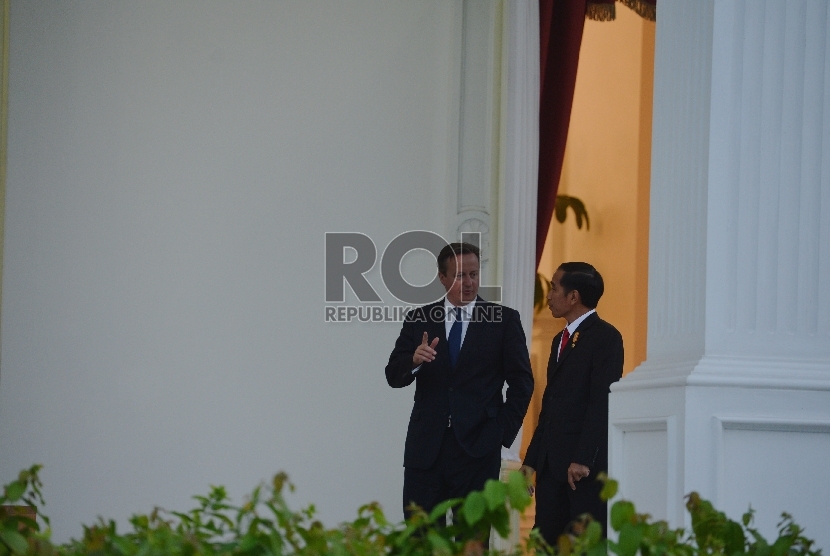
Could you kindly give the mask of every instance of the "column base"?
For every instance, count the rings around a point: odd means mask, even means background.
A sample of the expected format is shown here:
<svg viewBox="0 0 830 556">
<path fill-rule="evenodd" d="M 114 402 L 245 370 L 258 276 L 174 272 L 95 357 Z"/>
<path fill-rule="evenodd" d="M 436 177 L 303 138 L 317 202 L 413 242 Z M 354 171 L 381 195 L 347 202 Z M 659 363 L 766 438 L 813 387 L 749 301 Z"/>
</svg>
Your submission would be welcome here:
<svg viewBox="0 0 830 556">
<path fill-rule="evenodd" d="M 830 390 L 830 362 L 823 360 L 803 360 L 722 356 L 708 356 L 678 360 L 668 360 L 650 359 L 639 366 L 622 380 L 612 386 L 612 391 L 622 391 L 681 386 L 710 386 L 756 388 L 773 388 L 785 390 Z"/>
<path fill-rule="evenodd" d="M 736 521 L 750 506 L 756 510 L 756 525 L 765 537 L 777 537 L 776 526 L 783 511 L 789 512 L 822 549 L 830 547 L 830 532 L 826 523 L 830 510 L 830 483 L 825 476 L 830 455 L 830 381 L 823 378 L 820 364 L 796 367 L 792 383 L 783 384 L 782 370 L 770 361 L 751 363 L 722 358 L 705 358 L 696 364 L 644 365 L 613 386 L 609 404 L 609 475 L 620 482 L 620 496 L 633 501 L 640 511 L 670 522 L 673 527 L 689 527 L 684 496 L 695 490 Z"/>
</svg>

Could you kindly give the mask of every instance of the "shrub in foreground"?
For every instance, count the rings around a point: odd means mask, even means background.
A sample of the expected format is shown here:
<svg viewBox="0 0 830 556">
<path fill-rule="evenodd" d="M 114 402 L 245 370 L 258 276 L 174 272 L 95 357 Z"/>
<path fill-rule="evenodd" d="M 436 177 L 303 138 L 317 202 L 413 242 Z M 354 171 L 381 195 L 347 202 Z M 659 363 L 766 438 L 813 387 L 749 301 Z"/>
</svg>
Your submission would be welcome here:
<svg viewBox="0 0 830 556">
<path fill-rule="evenodd" d="M 517 472 L 511 474 L 507 482 L 489 481 L 483 491 L 472 492 L 465 498 L 446 501 L 429 513 L 417 509 L 405 523 L 389 523 L 377 502 L 359 507 L 356 519 L 329 529 L 315 519 L 314 505 L 295 512 L 287 506 L 283 493 L 294 488 L 284 473 L 277 474 L 269 484 L 257 486 L 240 507 L 231 502 L 224 487 L 212 487 L 206 496 L 196 496 L 197 507 L 184 513 L 155 508 L 150 514 L 132 516 L 130 532 L 119 532 L 114 521 L 101 518 L 95 524 L 84 526 L 82 537 L 57 546 L 50 541 L 49 519 L 40 511 L 44 504 L 38 466 L 20 472 L 18 479 L 5 486 L 0 501 L 0 556 L 387 556 L 482 556 L 488 552 L 482 541 L 492 529 L 505 538 L 509 533 L 509 509 L 524 510 L 530 503 L 525 478 Z M 770 544 L 751 526 L 752 512 L 745 513 L 742 523 L 733 522 L 694 492 L 687 497 L 687 508 L 691 516 L 692 530 L 671 529 L 665 521 L 652 521 L 647 514 L 638 514 L 632 502 L 618 501 L 611 506 L 610 525 L 617 533 L 616 542 L 601 539 L 601 526 L 587 517 L 574 525 L 574 535 L 562 535 L 552 547 L 534 533 L 514 554 L 605 556 L 608 552 L 621 556 L 738 556 L 817 556 L 821 554 L 787 513 L 783 515 L 778 538 Z M 602 496 L 608 500 L 616 494 L 616 482 L 606 479 Z M 38 508 L 37 515 L 9 509 L 13 506 Z M 443 517 L 452 510 L 452 523 L 443 525 Z"/>
</svg>

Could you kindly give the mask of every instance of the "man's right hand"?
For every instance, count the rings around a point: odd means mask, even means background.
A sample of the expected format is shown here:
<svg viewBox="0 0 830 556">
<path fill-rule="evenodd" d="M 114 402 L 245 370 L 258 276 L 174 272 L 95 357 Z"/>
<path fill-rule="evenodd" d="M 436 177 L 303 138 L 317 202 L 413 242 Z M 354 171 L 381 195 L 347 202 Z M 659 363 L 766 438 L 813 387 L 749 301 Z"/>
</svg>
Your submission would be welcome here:
<svg viewBox="0 0 830 556">
<path fill-rule="evenodd" d="M 422 343 L 418 346 L 413 355 L 413 369 L 424 363 L 433 361 L 437 353 L 435 349 L 439 341 L 439 337 L 435 337 L 433 341 L 429 343 L 428 335 L 426 331 L 423 334 Z"/>
<path fill-rule="evenodd" d="M 527 465 L 522 465 L 519 471 L 524 475 L 528 482 L 528 495 L 533 496 L 535 489 L 532 479 L 535 472 L 533 468 Z"/>
</svg>

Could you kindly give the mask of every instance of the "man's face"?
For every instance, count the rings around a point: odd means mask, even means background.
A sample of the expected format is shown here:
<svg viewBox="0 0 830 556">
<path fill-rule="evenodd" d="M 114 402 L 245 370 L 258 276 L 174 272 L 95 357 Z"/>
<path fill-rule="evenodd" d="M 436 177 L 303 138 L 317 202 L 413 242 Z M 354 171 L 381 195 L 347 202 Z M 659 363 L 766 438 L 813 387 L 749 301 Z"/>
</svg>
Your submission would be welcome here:
<svg viewBox="0 0 830 556">
<path fill-rule="evenodd" d="M 566 294 L 561 285 L 561 279 L 564 273 L 562 270 L 557 270 L 553 276 L 551 282 L 551 287 L 547 295 L 547 302 L 553 316 L 557 318 L 565 318 L 568 313 L 573 309 L 576 304 L 576 300 L 577 292 L 573 291 Z"/>
<path fill-rule="evenodd" d="M 453 258 L 448 259 L 446 269 L 448 274 L 444 275 L 439 271 L 438 275 L 440 281 L 447 291 L 447 299 L 455 306 L 465 305 L 475 300 L 479 287 L 479 276 L 480 264 L 477 256 L 471 253 L 457 255 Z"/>
</svg>

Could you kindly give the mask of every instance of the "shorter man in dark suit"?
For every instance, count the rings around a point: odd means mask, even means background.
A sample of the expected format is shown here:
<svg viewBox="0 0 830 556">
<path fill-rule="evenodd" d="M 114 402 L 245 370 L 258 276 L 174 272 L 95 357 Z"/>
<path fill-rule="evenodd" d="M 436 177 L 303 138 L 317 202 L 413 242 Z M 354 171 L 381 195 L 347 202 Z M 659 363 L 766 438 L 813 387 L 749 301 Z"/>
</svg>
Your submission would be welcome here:
<svg viewBox="0 0 830 556">
<path fill-rule="evenodd" d="M 511 445 L 521 425 L 533 391 L 533 380 L 525 338 L 518 312 L 507 307 L 490 303 L 477 296 L 479 285 L 479 250 L 473 244 L 453 243 L 445 247 L 437 257 L 439 279 L 446 290 L 446 297 L 435 303 L 411 311 L 403 325 L 385 370 L 388 384 L 396 389 L 416 382 L 413 406 L 405 443 L 403 500 L 404 512 L 413 503 L 428 511 L 446 499 L 466 496 L 470 491 L 482 489 L 487 479 L 498 479 L 501 461 L 499 448 Z M 503 396 L 505 383 L 509 387 Z"/>
<path fill-rule="evenodd" d="M 571 521 L 586 512 L 606 528 L 607 505 L 599 497 L 602 485 L 596 479 L 597 474 L 608 469 L 608 398 L 611 384 L 621 378 L 623 367 L 623 342 L 620 333 L 610 324 L 600 319 L 595 310 L 604 289 L 602 277 L 592 265 L 581 262 L 571 262 L 560 265 L 553 277 L 547 301 L 554 318 L 566 318 L 568 326 L 553 339 L 547 373 L 547 382 L 538 424 L 527 451 L 522 470 L 528 478 L 536 473 L 536 527 L 547 541 L 553 545 Z"/>
</svg>

